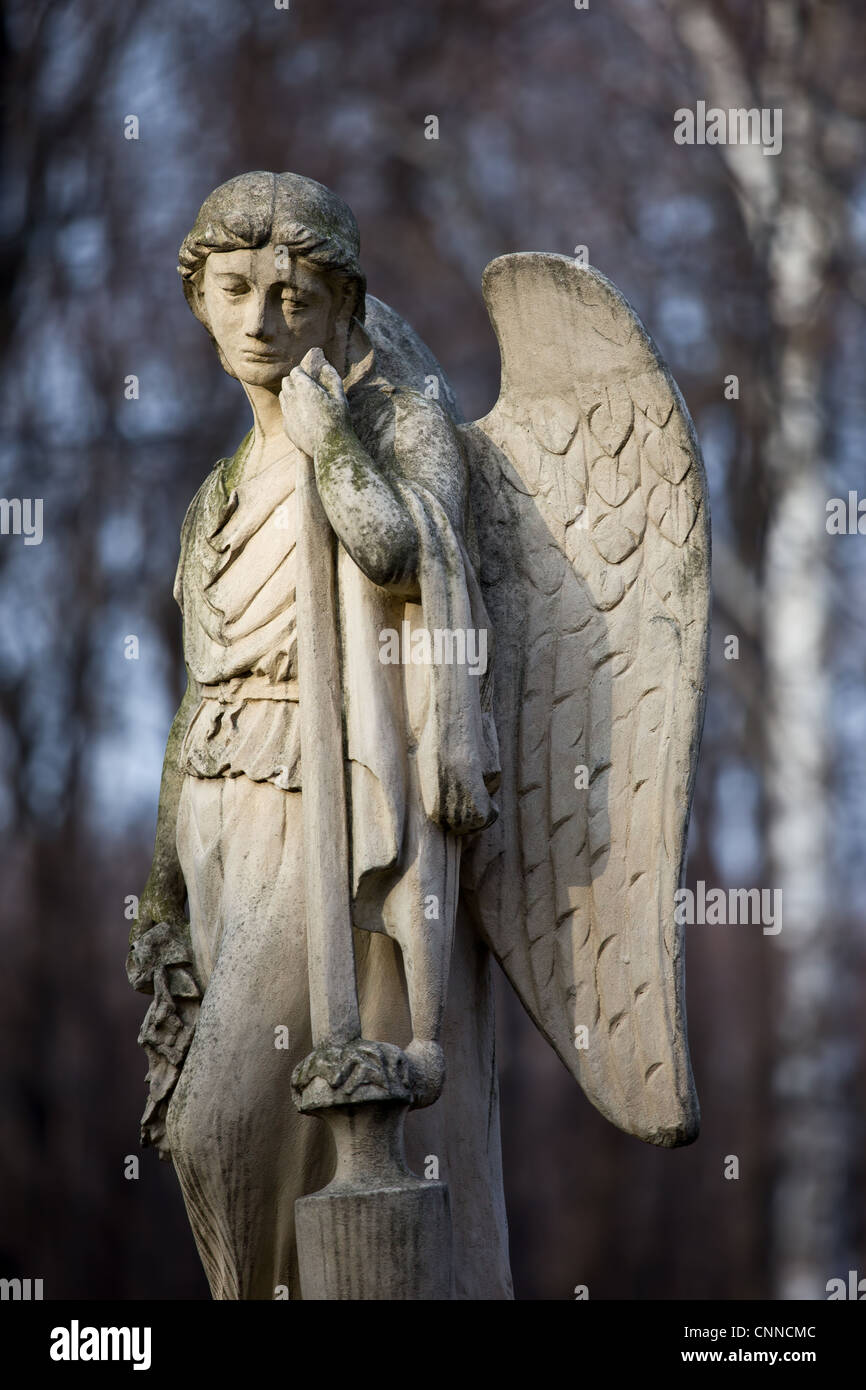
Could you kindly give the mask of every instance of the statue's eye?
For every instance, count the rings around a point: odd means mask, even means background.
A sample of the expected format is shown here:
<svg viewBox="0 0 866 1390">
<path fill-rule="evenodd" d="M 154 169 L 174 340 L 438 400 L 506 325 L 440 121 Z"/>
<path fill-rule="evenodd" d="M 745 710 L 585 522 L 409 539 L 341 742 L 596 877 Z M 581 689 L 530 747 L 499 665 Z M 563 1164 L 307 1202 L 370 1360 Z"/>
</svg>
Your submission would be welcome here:
<svg viewBox="0 0 866 1390">
<path fill-rule="evenodd" d="M 308 302 L 290 293 L 283 295 L 282 300 L 284 307 L 294 310 L 302 310 L 308 307 Z"/>
<path fill-rule="evenodd" d="M 248 293 L 250 287 L 248 283 L 243 281 L 231 282 L 223 285 L 223 293 L 230 297 L 240 297 Z"/>
</svg>

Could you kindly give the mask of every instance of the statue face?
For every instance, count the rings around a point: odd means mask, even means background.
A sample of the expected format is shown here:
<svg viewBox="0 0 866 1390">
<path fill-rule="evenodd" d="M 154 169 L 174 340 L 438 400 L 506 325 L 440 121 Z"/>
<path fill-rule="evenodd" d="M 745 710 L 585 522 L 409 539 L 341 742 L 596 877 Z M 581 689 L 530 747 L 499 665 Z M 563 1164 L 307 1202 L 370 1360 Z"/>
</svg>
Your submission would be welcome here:
<svg viewBox="0 0 866 1390">
<path fill-rule="evenodd" d="M 259 248 L 210 253 L 205 264 L 203 280 L 203 302 L 211 330 L 229 369 L 243 383 L 279 391 L 281 381 L 302 359 L 310 348 L 321 347 L 327 354 L 344 296 L 340 283 L 301 260 L 292 257 L 284 270 L 277 267 L 274 243 Z"/>
</svg>

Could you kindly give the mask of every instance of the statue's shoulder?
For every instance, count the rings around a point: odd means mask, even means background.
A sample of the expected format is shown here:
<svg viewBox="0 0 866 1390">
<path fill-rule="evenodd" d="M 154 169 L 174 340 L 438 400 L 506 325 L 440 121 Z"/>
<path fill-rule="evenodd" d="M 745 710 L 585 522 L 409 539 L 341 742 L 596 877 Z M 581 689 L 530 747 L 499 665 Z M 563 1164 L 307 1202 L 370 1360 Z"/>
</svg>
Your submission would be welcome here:
<svg viewBox="0 0 866 1390">
<path fill-rule="evenodd" d="M 437 444 L 450 446 L 459 440 L 456 426 L 447 412 L 437 400 L 406 384 L 392 382 L 383 377 L 379 377 L 356 388 L 349 399 L 354 427 L 365 447 L 376 452 L 412 449 L 416 447 L 436 448 Z"/>
<path fill-rule="evenodd" d="M 206 476 L 187 507 L 181 527 L 180 540 L 182 556 L 188 547 L 196 528 L 196 523 L 203 510 L 207 508 L 209 503 L 223 494 L 225 489 L 225 468 L 232 460 L 220 459 Z"/>
<path fill-rule="evenodd" d="M 218 459 L 199 487 L 187 509 L 181 529 L 181 543 L 182 549 L 187 545 L 199 519 L 202 519 L 210 528 L 224 513 L 226 508 L 232 505 L 232 493 L 236 479 L 249 447 L 253 433 L 251 429 L 244 438 L 233 455 Z"/>
<path fill-rule="evenodd" d="M 202 481 L 188 506 L 183 525 L 186 526 L 188 519 L 192 517 L 204 499 L 216 491 L 226 492 L 227 480 L 227 473 L 233 462 L 232 457 L 225 457 L 217 460 Z"/>
<path fill-rule="evenodd" d="M 184 572 L 197 535 L 211 536 L 233 505 L 232 492 L 232 479 L 251 437 L 251 432 L 245 438 L 233 456 L 218 459 L 200 485 L 188 506 L 181 526 L 179 559 L 174 584 L 174 597 L 182 608 L 182 593 Z"/>
</svg>

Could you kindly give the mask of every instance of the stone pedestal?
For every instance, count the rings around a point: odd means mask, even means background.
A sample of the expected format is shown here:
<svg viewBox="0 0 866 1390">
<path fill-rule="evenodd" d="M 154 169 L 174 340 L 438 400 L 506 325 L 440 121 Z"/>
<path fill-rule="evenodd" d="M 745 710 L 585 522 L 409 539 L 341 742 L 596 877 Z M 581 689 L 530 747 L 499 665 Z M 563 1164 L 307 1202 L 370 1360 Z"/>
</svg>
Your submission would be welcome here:
<svg viewBox="0 0 866 1390">
<path fill-rule="evenodd" d="M 394 1046 L 357 1040 L 346 1046 L 321 1045 L 296 1071 L 293 1083 L 297 1108 L 329 1125 L 336 1147 L 337 1167 L 331 1183 L 320 1192 L 296 1200 L 295 1211 L 302 1294 L 304 1300 L 359 1300 L 406 1301 L 447 1300 L 452 1297 L 452 1241 L 448 1187 L 441 1181 L 424 1181 L 409 1170 L 405 1158 L 404 1123 L 413 1096 L 407 1057 Z"/>
<path fill-rule="evenodd" d="M 300 1199 L 295 1203 L 296 1226 L 301 1268 L 301 1284 L 303 1300 L 365 1300 L 411 1301 L 448 1300 L 451 1296 L 451 1228 L 447 1185 L 441 1182 L 427 1182 L 410 1176 L 403 1185 L 356 1192 L 333 1192 L 327 1190 Z"/>
</svg>

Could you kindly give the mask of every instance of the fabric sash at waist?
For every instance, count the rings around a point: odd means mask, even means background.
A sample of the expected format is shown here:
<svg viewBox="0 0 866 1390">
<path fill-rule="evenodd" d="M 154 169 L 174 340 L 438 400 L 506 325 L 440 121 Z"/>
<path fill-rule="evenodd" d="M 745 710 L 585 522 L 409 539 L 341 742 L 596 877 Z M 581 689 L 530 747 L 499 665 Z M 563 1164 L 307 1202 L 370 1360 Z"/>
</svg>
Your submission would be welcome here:
<svg viewBox="0 0 866 1390">
<path fill-rule="evenodd" d="M 265 676 L 249 675 L 234 678 L 220 683 L 200 686 L 199 691 L 201 699 L 212 699 L 226 704 L 235 703 L 240 700 L 258 700 L 263 699 L 299 702 L 299 686 L 298 681 L 272 682 Z"/>
</svg>

